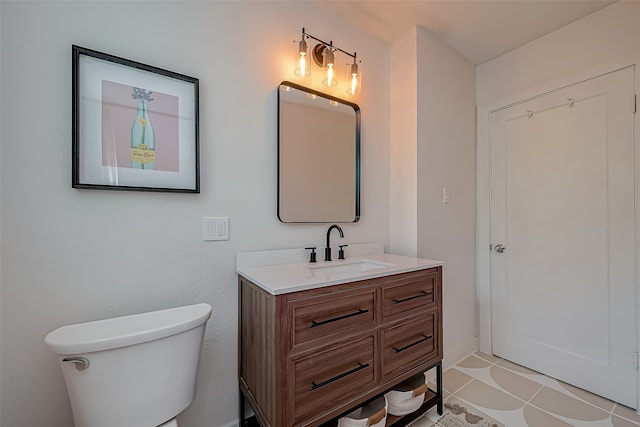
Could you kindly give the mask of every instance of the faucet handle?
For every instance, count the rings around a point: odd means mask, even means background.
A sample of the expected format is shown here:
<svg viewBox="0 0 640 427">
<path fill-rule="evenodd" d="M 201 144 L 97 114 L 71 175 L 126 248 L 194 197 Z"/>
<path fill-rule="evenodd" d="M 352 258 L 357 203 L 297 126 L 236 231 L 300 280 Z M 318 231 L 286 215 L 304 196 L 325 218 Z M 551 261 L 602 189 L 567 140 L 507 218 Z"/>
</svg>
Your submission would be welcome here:
<svg viewBox="0 0 640 427">
<path fill-rule="evenodd" d="M 346 245 L 339 245 L 339 252 L 338 259 L 343 260 L 345 259 L 344 254 L 344 249 L 342 248 L 349 246 L 345 244 Z"/>
<path fill-rule="evenodd" d="M 318 262 L 316 260 L 316 251 L 315 253 L 316 247 L 307 247 L 306 250 L 311 250 L 309 262 L 312 263 Z"/>
</svg>

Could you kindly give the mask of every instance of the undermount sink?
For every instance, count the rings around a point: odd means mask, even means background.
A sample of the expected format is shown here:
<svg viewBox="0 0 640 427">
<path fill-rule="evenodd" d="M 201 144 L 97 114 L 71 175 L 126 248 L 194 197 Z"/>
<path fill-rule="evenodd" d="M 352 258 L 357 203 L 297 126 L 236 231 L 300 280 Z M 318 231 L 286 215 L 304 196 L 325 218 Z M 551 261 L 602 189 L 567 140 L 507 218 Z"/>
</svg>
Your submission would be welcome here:
<svg viewBox="0 0 640 427">
<path fill-rule="evenodd" d="M 349 244 L 349 256 L 346 260 L 336 259 L 327 263 L 319 259 L 316 263 L 309 263 L 309 254 L 302 248 L 265 251 L 245 252 L 236 254 L 236 269 L 237 273 L 255 284 L 271 295 L 279 295 L 295 292 L 320 288 L 361 280 L 365 280 L 441 266 L 443 262 L 384 253 L 384 245 L 380 242 L 360 244 Z"/>
<path fill-rule="evenodd" d="M 321 264 L 306 267 L 315 272 L 330 274 L 335 273 L 350 274 L 368 271 L 371 270 L 394 266 L 395 264 L 364 259 L 362 260 L 354 261 L 352 262 L 346 261 L 339 264 Z"/>
</svg>

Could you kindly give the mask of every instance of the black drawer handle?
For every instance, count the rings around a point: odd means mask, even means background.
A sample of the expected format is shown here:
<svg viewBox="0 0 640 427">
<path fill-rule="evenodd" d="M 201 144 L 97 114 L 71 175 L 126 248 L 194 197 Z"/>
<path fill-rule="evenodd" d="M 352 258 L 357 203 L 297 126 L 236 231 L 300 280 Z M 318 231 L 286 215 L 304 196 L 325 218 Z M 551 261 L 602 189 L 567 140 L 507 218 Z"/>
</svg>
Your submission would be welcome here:
<svg viewBox="0 0 640 427">
<path fill-rule="evenodd" d="M 355 368 L 343 373 L 336 376 L 320 383 L 312 382 L 312 386 L 310 388 L 311 391 L 315 390 L 347 376 L 366 368 L 370 366 L 367 362 L 367 364 L 358 363 L 359 366 Z"/>
<path fill-rule="evenodd" d="M 358 311 L 341 316 L 318 322 L 316 321 L 312 321 L 310 325 L 310 328 L 312 328 L 330 323 L 348 318 L 366 313 L 370 310 L 364 309 L 359 309 Z"/>
<path fill-rule="evenodd" d="M 432 292 L 430 291 L 423 291 L 419 294 L 408 297 L 400 299 L 393 299 L 393 303 L 396 304 L 411 300 L 422 297 L 427 296 L 432 294 Z"/>
<path fill-rule="evenodd" d="M 415 342 L 400 348 L 394 347 L 393 348 L 396 353 L 398 353 L 408 349 L 416 345 L 428 340 L 432 338 L 432 336 L 428 336 L 424 335 L 422 336 L 424 337 Z"/>
</svg>

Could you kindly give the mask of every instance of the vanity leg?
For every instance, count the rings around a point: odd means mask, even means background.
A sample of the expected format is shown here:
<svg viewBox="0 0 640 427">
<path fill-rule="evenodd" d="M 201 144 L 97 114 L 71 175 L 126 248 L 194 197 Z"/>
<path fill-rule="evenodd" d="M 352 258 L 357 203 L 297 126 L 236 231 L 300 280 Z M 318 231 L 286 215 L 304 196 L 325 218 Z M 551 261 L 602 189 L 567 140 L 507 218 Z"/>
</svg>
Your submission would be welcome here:
<svg viewBox="0 0 640 427">
<path fill-rule="evenodd" d="M 243 390 L 239 390 L 239 427 L 245 427 L 247 426 L 245 418 L 245 402 L 244 395 L 242 391 Z"/>
<path fill-rule="evenodd" d="M 246 409 L 247 401 L 242 390 L 240 390 L 239 401 L 239 418 L 238 427 L 260 427 L 262 426 L 258 419 L 255 415 L 245 419 L 245 413 Z M 250 407 L 252 405 L 249 403 Z"/>
<path fill-rule="evenodd" d="M 439 362 L 436 366 L 436 383 L 438 399 L 437 404 L 437 411 L 438 415 L 443 415 L 443 387 L 442 382 L 443 378 L 442 371 L 442 362 Z"/>
</svg>

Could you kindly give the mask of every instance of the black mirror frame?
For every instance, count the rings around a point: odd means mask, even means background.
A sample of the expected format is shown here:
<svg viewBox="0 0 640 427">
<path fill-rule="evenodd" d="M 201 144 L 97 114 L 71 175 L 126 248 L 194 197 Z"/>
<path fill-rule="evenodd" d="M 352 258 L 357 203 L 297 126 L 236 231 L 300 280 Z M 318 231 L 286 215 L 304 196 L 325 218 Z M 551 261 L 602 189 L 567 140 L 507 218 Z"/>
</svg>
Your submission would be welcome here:
<svg viewBox="0 0 640 427">
<path fill-rule="evenodd" d="M 360 107 L 356 104 L 297 84 L 289 81 L 282 81 L 277 89 L 277 216 L 279 221 L 283 223 L 354 223 L 360 221 L 361 211 L 361 201 L 360 203 L 361 185 L 361 126 Z M 281 134 L 280 129 L 280 86 L 286 86 L 332 101 L 337 102 L 350 107 L 354 109 L 356 123 L 355 142 L 355 156 L 356 160 L 355 169 L 355 216 L 353 220 L 348 222 L 342 221 L 284 221 L 280 214 L 280 201 L 281 197 L 280 190 L 280 138 Z"/>
</svg>

